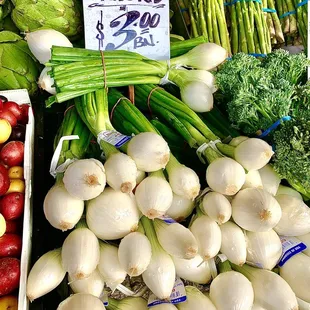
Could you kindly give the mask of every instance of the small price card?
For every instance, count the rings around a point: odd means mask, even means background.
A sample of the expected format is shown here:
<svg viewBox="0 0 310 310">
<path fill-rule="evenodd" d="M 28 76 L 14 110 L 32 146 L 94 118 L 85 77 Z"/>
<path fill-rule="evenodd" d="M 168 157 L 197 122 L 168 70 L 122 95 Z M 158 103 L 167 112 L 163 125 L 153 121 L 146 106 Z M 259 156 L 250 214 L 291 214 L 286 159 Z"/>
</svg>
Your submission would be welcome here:
<svg viewBox="0 0 310 310">
<path fill-rule="evenodd" d="M 169 0 L 83 0 L 85 32 L 85 44 L 87 49 L 98 50 L 125 50 L 135 52 L 152 59 L 157 60 L 168 60 L 170 57 L 170 32 L 169 9 Z"/>
</svg>

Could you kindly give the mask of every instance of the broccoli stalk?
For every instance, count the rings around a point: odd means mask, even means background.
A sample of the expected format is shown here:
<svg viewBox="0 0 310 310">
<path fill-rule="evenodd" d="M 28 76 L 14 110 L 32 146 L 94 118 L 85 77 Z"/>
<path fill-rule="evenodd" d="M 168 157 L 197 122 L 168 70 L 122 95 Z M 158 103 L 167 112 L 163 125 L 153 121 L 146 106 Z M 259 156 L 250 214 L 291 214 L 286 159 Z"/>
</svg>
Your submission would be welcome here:
<svg viewBox="0 0 310 310">
<path fill-rule="evenodd" d="M 306 200 L 310 199 L 310 119 L 301 118 L 299 119 L 284 123 L 279 130 L 274 133 L 273 138 L 274 145 L 276 150 L 273 165 L 275 170 L 280 176 L 288 181 L 290 185 L 302 194 Z"/>
</svg>

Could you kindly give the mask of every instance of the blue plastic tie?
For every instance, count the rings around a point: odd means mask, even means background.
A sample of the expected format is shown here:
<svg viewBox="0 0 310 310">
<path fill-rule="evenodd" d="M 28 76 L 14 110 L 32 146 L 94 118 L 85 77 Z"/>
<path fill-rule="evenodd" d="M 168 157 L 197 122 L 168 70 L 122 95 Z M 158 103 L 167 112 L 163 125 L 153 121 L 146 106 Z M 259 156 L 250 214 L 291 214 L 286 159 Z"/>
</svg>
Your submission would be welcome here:
<svg viewBox="0 0 310 310">
<path fill-rule="evenodd" d="M 291 120 L 291 117 L 289 116 L 286 116 L 282 117 L 282 118 L 278 120 L 267 129 L 260 135 L 257 137 L 261 138 L 265 137 L 271 132 L 277 128 L 283 121 L 287 121 Z"/>
<path fill-rule="evenodd" d="M 186 12 L 190 10 L 187 8 L 181 8 L 181 12 L 183 12 L 181 13 Z"/>
<path fill-rule="evenodd" d="M 277 11 L 278 10 L 267 8 L 263 8 L 263 10 L 262 8 L 263 12 L 272 13 L 276 13 Z"/>
<path fill-rule="evenodd" d="M 285 18 L 286 17 L 290 15 L 296 14 L 296 10 L 291 11 L 287 12 L 280 16 L 279 15 L 279 19 Z"/>
<path fill-rule="evenodd" d="M 230 6 L 236 4 L 238 2 L 256 2 L 262 4 L 262 1 L 260 0 L 234 0 L 231 2 L 225 2 L 224 5 L 226 6 Z"/>
<path fill-rule="evenodd" d="M 302 6 L 307 5 L 308 1 L 309 0 L 305 0 L 301 2 L 296 5 L 297 9 L 298 8 Z"/>
<path fill-rule="evenodd" d="M 265 57 L 268 55 L 266 54 L 252 53 L 248 54 L 255 57 Z"/>
</svg>

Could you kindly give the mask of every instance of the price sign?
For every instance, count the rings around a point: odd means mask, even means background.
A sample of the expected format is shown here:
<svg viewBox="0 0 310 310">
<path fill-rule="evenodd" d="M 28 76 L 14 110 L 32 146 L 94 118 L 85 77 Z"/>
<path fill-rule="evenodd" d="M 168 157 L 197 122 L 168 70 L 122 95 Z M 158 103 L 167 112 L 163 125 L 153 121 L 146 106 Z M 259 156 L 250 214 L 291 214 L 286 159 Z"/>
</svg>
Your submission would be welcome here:
<svg viewBox="0 0 310 310">
<path fill-rule="evenodd" d="M 136 52 L 149 58 L 157 60 L 166 60 L 170 58 L 170 37 L 169 6 L 169 0 L 83 0 L 84 12 L 85 36 L 85 44 L 87 49 L 100 50 L 124 50 Z"/>
</svg>

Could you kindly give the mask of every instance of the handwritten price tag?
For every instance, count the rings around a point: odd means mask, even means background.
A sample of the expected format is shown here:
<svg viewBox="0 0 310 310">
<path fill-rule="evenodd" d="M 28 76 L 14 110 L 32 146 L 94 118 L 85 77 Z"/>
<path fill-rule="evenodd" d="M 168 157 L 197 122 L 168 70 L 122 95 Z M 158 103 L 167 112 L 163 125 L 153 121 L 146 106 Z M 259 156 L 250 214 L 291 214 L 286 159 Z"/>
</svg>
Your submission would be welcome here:
<svg viewBox="0 0 310 310">
<path fill-rule="evenodd" d="M 155 60 L 166 60 L 170 58 L 170 41 L 169 0 L 83 0 L 84 12 L 85 34 L 85 44 L 87 49 L 100 50 L 122 50 L 133 51 Z"/>
</svg>

